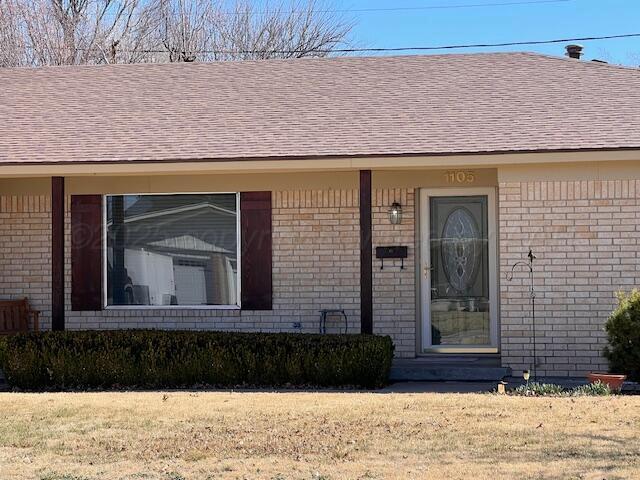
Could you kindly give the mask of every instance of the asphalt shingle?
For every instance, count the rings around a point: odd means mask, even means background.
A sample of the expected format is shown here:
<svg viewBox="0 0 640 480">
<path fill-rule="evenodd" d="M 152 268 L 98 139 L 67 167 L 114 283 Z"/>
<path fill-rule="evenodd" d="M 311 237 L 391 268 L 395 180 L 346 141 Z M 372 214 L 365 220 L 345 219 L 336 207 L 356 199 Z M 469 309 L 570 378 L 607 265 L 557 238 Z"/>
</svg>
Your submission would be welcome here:
<svg viewBox="0 0 640 480">
<path fill-rule="evenodd" d="M 214 160 L 333 157 L 348 156 L 444 154 L 560 150 L 640 148 L 640 70 L 528 53 L 483 54 L 281 60 L 182 64 L 152 64 L 0 69 L 0 164 Z"/>
</svg>

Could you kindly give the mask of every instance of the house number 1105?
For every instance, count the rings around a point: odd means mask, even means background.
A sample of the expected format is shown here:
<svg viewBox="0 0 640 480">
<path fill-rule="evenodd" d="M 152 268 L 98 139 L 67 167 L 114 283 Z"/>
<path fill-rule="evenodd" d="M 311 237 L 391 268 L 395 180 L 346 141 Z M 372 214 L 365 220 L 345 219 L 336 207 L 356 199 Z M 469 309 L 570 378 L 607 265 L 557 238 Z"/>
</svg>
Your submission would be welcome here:
<svg viewBox="0 0 640 480">
<path fill-rule="evenodd" d="M 446 171 L 445 176 L 446 182 L 450 184 L 469 184 L 475 182 L 475 173 L 472 171 L 456 170 Z"/>
</svg>

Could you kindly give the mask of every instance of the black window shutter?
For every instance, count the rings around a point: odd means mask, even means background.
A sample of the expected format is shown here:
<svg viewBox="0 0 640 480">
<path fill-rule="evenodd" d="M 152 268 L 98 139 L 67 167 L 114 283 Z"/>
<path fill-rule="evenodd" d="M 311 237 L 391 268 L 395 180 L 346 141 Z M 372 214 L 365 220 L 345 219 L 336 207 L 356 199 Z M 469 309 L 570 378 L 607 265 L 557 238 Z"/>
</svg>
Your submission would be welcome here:
<svg viewBox="0 0 640 480">
<path fill-rule="evenodd" d="M 102 195 L 71 195 L 71 270 L 72 274 L 71 297 L 72 311 L 96 311 L 102 309 L 102 286 L 103 282 L 102 263 L 102 248 L 103 226 Z"/>
<path fill-rule="evenodd" d="M 272 310 L 272 200 L 271 192 L 242 192 L 240 196 L 241 226 L 241 307 L 245 310 Z"/>
</svg>

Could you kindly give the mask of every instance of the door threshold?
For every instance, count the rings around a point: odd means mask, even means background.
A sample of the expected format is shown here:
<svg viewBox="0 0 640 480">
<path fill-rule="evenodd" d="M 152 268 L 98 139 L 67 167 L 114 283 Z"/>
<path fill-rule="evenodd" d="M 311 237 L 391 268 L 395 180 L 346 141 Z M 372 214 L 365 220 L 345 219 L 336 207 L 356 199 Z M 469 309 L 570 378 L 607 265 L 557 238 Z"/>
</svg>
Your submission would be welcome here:
<svg viewBox="0 0 640 480">
<path fill-rule="evenodd" d="M 496 368 L 501 367 L 501 357 L 496 354 L 482 354 L 478 355 L 460 354 L 458 355 L 452 354 L 446 355 L 424 355 L 409 359 L 402 358 L 394 359 L 393 365 L 397 367 L 401 367 L 423 369 L 452 369 L 459 368 L 463 369 L 492 368 Z"/>
<path fill-rule="evenodd" d="M 448 352 L 444 353 L 438 352 L 430 352 L 420 352 L 416 353 L 416 358 L 428 358 L 435 359 L 440 358 L 445 359 L 454 357 L 457 358 L 500 358 L 501 356 L 500 352 L 488 352 L 490 353 L 472 352 L 458 353 Z"/>
<path fill-rule="evenodd" d="M 452 354 L 458 355 L 463 354 L 477 355 L 484 354 L 499 354 L 499 349 L 495 347 L 478 347 L 474 348 L 454 347 L 429 347 L 418 353 L 418 355 L 441 354 L 441 355 Z"/>
</svg>

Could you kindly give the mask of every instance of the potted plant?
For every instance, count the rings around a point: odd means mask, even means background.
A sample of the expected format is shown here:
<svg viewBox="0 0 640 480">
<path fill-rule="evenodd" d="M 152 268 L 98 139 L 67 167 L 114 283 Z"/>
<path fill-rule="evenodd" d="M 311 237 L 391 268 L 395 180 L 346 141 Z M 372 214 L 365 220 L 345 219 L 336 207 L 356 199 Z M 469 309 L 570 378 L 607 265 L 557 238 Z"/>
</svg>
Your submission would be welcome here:
<svg viewBox="0 0 640 480">
<path fill-rule="evenodd" d="M 588 375 L 589 381 L 594 382 L 598 380 L 609 385 L 613 389 L 620 389 L 626 377 L 634 381 L 640 381 L 640 292 L 635 288 L 628 295 L 622 292 L 618 293 L 618 306 L 611 314 L 605 326 L 609 345 L 604 349 L 604 354 L 608 361 L 610 372 L 618 372 L 609 374 L 593 373 Z"/>
<path fill-rule="evenodd" d="M 587 374 L 587 378 L 590 383 L 595 383 L 600 382 L 600 383 L 608 385 L 612 391 L 618 391 L 622 388 L 623 384 L 627 377 L 626 375 L 622 374 L 615 374 L 603 373 L 591 372 Z"/>
</svg>

